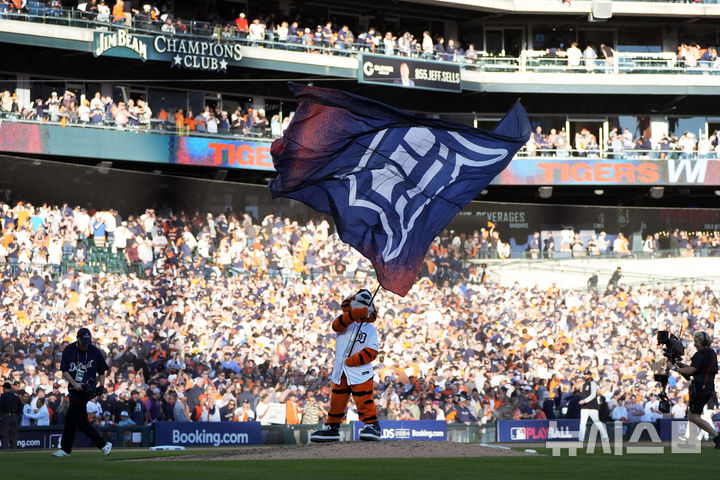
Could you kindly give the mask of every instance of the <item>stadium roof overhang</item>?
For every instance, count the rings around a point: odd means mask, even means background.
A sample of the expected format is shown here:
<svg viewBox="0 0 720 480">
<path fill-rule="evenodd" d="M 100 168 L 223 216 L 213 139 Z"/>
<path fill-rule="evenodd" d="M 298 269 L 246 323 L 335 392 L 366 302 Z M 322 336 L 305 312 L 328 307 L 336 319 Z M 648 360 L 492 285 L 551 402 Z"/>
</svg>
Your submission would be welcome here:
<svg viewBox="0 0 720 480">
<path fill-rule="evenodd" d="M 585 0 L 575 0 L 568 2 L 533 0 L 405 0 L 410 2 L 424 4 L 489 12 L 512 14 L 526 14 L 555 16 L 562 15 L 586 15 L 591 12 L 593 2 Z M 704 17 L 720 17 L 720 4 L 694 3 L 682 3 L 635 1 L 612 1 L 612 16 L 626 16 L 691 18 Z"/>
</svg>

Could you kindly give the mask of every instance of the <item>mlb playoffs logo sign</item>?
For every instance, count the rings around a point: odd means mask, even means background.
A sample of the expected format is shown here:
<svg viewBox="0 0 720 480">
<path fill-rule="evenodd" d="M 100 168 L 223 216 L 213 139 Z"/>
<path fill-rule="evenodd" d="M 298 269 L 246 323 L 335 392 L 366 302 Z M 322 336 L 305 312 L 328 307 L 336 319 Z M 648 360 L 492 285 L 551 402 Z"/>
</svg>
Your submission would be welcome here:
<svg viewBox="0 0 720 480">
<path fill-rule="evenodd" d="M 510 441 L 528 441 L 551 440 L 561 440 L 566 439 L 568 440 L 573 438 L 571 427 L 567 425 L 563 426 L 559 426 L 551 422 L 550 426 L 544 426 L 540 427 L 530 426 L 510 427 Z"/>
</svg>

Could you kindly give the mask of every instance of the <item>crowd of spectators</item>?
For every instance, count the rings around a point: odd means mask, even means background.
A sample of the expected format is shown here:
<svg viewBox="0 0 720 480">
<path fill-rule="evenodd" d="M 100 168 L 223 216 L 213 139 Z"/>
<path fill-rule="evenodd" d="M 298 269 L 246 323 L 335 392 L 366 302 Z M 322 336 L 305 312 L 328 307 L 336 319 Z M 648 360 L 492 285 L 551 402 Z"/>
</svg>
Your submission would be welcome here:
<svg viewBox="0 0 720 480">
<path fill-rule="evenodd" d="M 270 421 L 270 405 L 282 404 L 286 422 L 316 424 L 326 416 L 334 341 L 330 325 L 344 297 L 370 282 L 370 263 L 340 241 L 325 220 L 302 224 L 270 215 L 257 224 L 249 215 L 158 212 L 151 210 L 122 219 L 115 211 L 93 212 L 81 208 L 2 204 L 3 255 L 7 260 L 25 263 L 25 268 L 5 268 L 0 285 L 0 379 L 10 381 L 25 403 L 24 424 L 62 424 L 67 405 L 67 387 L 58 370 L 60 354 L 81 325 L 92 329 L 96 344 L 108 355 L 107 393 L 88 405 L 88 415 L 100 425 L 143 425 L 158 421 Z M 580 370 L 591 367 L 600 379 L 602 419 L 657 420 L 658 387 L 651 374 L 663 367 L 661 352 L 654 348 L 656 330 L 720 332 L 717 298 L 709 288 L 682 286 L 625 286 L 617 275 L 612 292 L 558 290 L 553 284 L 531 288 L 495 285 L 466 266 L 452 265 L 453 282 L 437 273 L 421 272 L 421 279 L 405 298 L 382 291 L 375 300 L 382 341 L 376 368 L 380 419 L 442 419 L 451 423 L 480 424 L 500 419 L 578 417 Z M 90 247 L 112 249 L 143 264 L 144 274 L 85 273 L 81 268 L 58 271 L 51 268 L 69 255 L 82 264 L 74 252 Z M 459 237 L 445 233 L 433 244 L 431 257 L 456 257 L 467 248 Z M 669 392 L 678 405 L 684 405 L 683 381 L 672 377 Z M 234 269 L 238 275 L 222 275 L 222 268 Z"/>
<path fill-rule="evenodd" d="M 287 127 L 294 116 L 294 111 L 281 118 L 280 114 L 274 114 L 268 119 L 263 108 L 255 108 L 251 106 L 245 108 L 237 107 L 230 112 L 217 106 L 206 105 L 203 111 L 194 113 L 191 109 L 178 108 L 171 112 L 161 108 L 155 116 L 150 106 L 143 98 L 114 101 L 111 96 L 102 96 L 100 92 L 96 92 L 91 100 L 82 93 L 79 99 L 77 93 L 67 90 L 60 96 L 54 90 L 48 99 L 38 98 L 31 105 L 23 106 L 19 102 L 17 93 L 6 90 L 0 93 L 0 117 L 5 118 L 58 123 L 62 126 L 71 125 L 109 126 L 124 129 L 144 130 L 157 129 L 173 131 L 181 134 L 200 133 L 241 136 L 266 137 L 278 138 Z"/>
<path fill-rule="evenodd" d="M 711 135 L 701 134 L 700 138 L 692 132 L 686 131 L 680 135 L 666 133 L 654 143 L 645 133 L 635 137 L 628 128 L 613 127 L 608 133 L 607 143 L 603 146 L 599 143 L 596 135 L 587 128 L 581 128 L 574 136 L 574 144 L 569 141 L 565 128 L 551 128 L 547 135 L 543 130 L 542 125 L 538 125 L 526 144 L 521 154 L 532 156 L 576 156 L 590 158 L 599 158 L 604 155 L 611 159 L 622 159 L 644 157 L 659 159 L 693 158 L 706 159 L 720 157 L 720 130 L 715 130 Z"/>
<path fill-rule="evenodd" d="M 202 133 L 224 135 L 276 138 L 282 135 L 294 116 L 294 111 L 282 117 L 278 114 L 267 117 L 264 108 L 238 107 L 230 111 L 208 105 L 200 112 L 182 108 L 169 111 L 162 108 L 155 114 L 147 101 L 141 98 L 114 101 L 112 97 L 95 92 L 93 98 L 67 90 L 61 96 L 54 90 L 47 99 L 38 98 L 30 105 L 22 106 L 15 91 L 5 90 L 0 93 L 0 116 L 4 118 L 53 122 L 62 125 L 83 125 L 108 126 L 124 129 L 146 130 L 159 129 L 186 134 Z M 564 127 L 551 129 L 546 134 L 542 125 L 538 125 L 519 155 L 536 156 L 577 156 L 591 158 L 607 157 L 620 159 L 643 156 L 660 159 L 671 158 L 720 158 L 720 131 L 716 130 L 709 136 L 701 133 L 700 137 L 687 130 L 679 137 L 675 134 L 665 134 L 654 145 L 644 133 L 635 138 L 628 128 L 613 127 L 608 134 L 607 144 L 600 146 L 596 135 L 586 128 L 582 128 L 574 136 L 574 142 L 570 141 Z"/>
<path fill-rule="evenodd" d="M 242 11 L 235 19 L 229 21 L 214 13 L 208 20 L 186 22 L 173 14 L 171 6 L 163 2 L 158 4 L 151 2 L 134 2 L 130 0 L 90 0 L 78 2 L 77 11 L 84 20 L 106 24 L 114 28 L 134 28 L 172 35 L 194 35 L 210 37 L 219 41 L 238 41 L 261 46 L 269 42 L 278 42 L 293 50 L 329 53 L 340 53 L 347 50 L 371 51 L 391 55 L 418 56 L 448 61 L 461 61 L 474 62 L 480 54 L 471 42 L 463 48 L 458 41 L 425 31 L 417 37 L 409 32 L 396 33 L 389 31 L 383 32 L 372 27 L 365 28 L 356 34 L 346 25 L 334 25 L 331 21 L 316 25 L 307 20 L 280 20 L 275 13 L 249 20 Z M 29 13 L 26 1 L 22 6 L 6 0 L 0 0 L 11 13 Z M 53 0 L 53 5 L 47 4 L 47 9 L 54 11 L 53 16 L 62 16 L 62 5 L 59 0 Z M 43 12 L 46 6 L 44 2 L 36 2 Z"/>
<path fill-rule="evenodd" d="M 437 32 L 385 31 L 370 25 L 352 26 L 337 24 L 329 21 L 296 17 L 283 19 L 281 15 L 275 12 L 250 18 L 242 11 L 235 19 L 224 18 L 217 12 L 211 12 L 207 19 L 184 20 L 173 14 L 173 2 L 149 2 L 129 0 L 84 0 L 68 3 L 64 11 L 61 0 L 42 2 L 34 0 L 0 0 L 0 8 L 16 14 L 47 15 L 59 17 L 77 18 L 113 28 L 129 28 L 172 35 L 191 35 L 209 37 L 218 41 L 237 41 L 251 45 L 319 53 L 343 54 L 349 51 L 361 51 L 473 64 L 482 58 L 494 55 L 511 56 L 519 53 L 489 52 L 477 49 L 474 43 L 445 37 Z M 591 72 L 616 72 L 617 53 L 609 43 L 586 44 L 582 51 L 576 42 L 560 43 L 541 52 L 529 52 L 530 59 L 540 56 L 546 60 L 555 61 L 549 67 L 563 66 L 564 71 Z M 702 47 L 696 42 L 683 42 L 678 48 L 675 66 L 692 73 L 720 73 L 720 63 L 715 46 Z"/>
<path fill-rule="evenodd" d="M 675 229 L 671 232 L 664 232 L 648 233 L 640 245 L 632 245 L 629 238 L 620 232 L 613 236 L 609 236 L 606 232 L 577 232 L 572 229 L 562 230 L 557 246 L 552 232 L 547 232 L 543 240 L 539 232 L 535 232 L 529 240 L 526 248 L 529 255 L 532 259 L 543 258 L 551 259 L 557 257 L 557 252 L 569 254 L 574 258 L 586 257 L 641 258 L 684 257 L 715 257 L 720 256 L 720 232 L 716 231 L 708 232 L 697 232 L 689 233 L 685 230 Z"/>
<path fill-rule="evenodd" d="M 702 48 L 697 42 L 681 43 L 678 47 L 677 53 L 672 56 L 672 62 L 669 56 L 639 56 L 633 60 L 634 64 L 621 66 L 618 62 L 620 56 L 611 45 L 602 42 L 597 45 L 588 43 L 582 50 L 576 42 L 570 42 L 570 46 L 565 49 L 565 43 L 539 51 L 529 52 L 529 58 L 543 59 L 540 70 L 551 71 L 556 71 L 556 67 L 563 67 L 563 71 L 581 73 L 628 73 L 634 71 L 641 73 L 652 73 L 654 69 L 658 71 L 665 71 L 669 68 L 674 68 L 692 74 L 720 74 L 720 60 L 715 46 L 709 45 Z"/>
</svg>

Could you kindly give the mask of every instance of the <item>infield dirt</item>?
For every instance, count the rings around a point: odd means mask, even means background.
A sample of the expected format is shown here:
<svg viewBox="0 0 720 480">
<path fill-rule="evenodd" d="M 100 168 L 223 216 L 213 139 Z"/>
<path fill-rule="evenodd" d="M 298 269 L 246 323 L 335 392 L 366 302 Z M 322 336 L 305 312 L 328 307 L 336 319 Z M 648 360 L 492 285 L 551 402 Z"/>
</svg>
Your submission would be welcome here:
<svg viewBox="0 0 720 480">
<path fill-rule="evenodd" d="M 139 460 L 135 461 L 176 461 L 255 460 L 300 459 L 377 458 L 440 458 L 463 457 L 518 456 L 533 455 L 529 453 L 483 445 L 447 442 L 417 441 L 382 441 L 380 442 L 339 442 L 335 443 L 280 446 L 244 447 L 228 451 L 211 452 L 194 455 L 188 455 Z"/>
</svg>

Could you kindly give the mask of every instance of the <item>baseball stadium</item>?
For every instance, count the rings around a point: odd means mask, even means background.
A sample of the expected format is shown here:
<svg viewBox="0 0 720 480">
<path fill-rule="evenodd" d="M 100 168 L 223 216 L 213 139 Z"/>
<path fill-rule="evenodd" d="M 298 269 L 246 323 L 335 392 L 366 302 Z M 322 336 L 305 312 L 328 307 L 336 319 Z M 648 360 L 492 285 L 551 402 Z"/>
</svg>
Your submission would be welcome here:
<svg viewBox="0 0 720 480">
<path fill-rule="evenodd" d="M 704 478 L 720 474 L 720 406 L 716 397 L 720 324 L 720 5 L 716 0 L 366 0 L 0 0 L 0 479 L 217 479 L 494 478 L 506 479 Z"/>
</svg>

